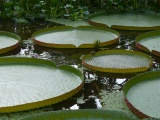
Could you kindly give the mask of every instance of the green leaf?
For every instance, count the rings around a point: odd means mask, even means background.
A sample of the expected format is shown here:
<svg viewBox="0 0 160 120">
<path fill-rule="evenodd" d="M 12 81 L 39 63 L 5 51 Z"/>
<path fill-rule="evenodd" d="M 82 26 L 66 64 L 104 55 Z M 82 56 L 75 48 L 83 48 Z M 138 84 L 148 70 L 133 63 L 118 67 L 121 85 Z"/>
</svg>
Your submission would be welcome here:
<svg viewBox="0 0 160 120">
<path fill-rule="evenodd" d="M 123 89 L 124 95 L 125 93 L 125 97 L 127 101 L 128 102 L 126 102 L 129 108 L 138 116 L 142 118 L 146 117 L 159 118 L 160 118 L 159 111 L 160 111 L 159 106 L 159 93 L 160 75 L 160 71 L 152 71 L 148 72 L 142 73 L 132 78 L 124 85 Z"/>
<path fill-rule="evenodd" d="M 144 33 L 138 36 L 135 41 L 136 41 L 136 46 L 140 49 L 144 50 L 144 51 L 153 53 L 155 55 L 160 56 L 160 43 L 159 45 L 160 39 L 160 31 L 158 30 L 156 31 L 152 31 Z"/>
<path fill-rule="evenodd" d="M 0 37 L 1 41 L 0 50 L 0 54 L 10 51 L 18 47 L 19 46 L 19 42 L 21 39 L 21 37 L 13 33 L 8 32 L 4 31 L 0 31 Z"/>
<path fill-rule="evenodd" d="M 50 0 L 51 4 L 54 5 L 60 0 Z"/>
<path fill-rule="evenodd" d="M 48 47 L 63 48 L 93 48 L 95 47 L 94 44 L 95 39 L 99 40 L 100 42 L 99 46 L 106 46 L 114 43 L 118 41 L 119 35 L 119 33 L 113 30 L 104 28 L 97 27 L 91 26 L 80 26 L 76 27 L 66 26 L 57 27 L 44 29 L 33 33 L 32 37 L 34 42 L 39 45 Z M 52 39 L 53 36 L 56 39 Z"/>
<path fill-rule="evenodd" d="M 160 16 L 159 14 L 155 14 L 155 12 L 151 11 L 140 11 L 136 12 L 104 12 L 92 15 L 88 17 L 88 22 L 92 25 L 100 26 L 104 27 L 109 26 L 109 27 L 114 29 L 129 30 L 160 30 Z"/>
<path fill-rule="evenodd" d="M 75 94 L 81 90 L 83 86 L 84 82 L 83 83 L 84 78 L 83 73 L 77 69 L 70 66 L 60 66 L 58 69 L 54 63 L 48 60 L 32 58 L 18 57 L 1 57 L 0 60 L 0 67 L 1 75 L 0 84 L 2 85 L 0 88 L 0 92 L 2 100 L 1 99 L 0 109 L 0 113 L 5 113 L 21 111 L 42 107 L 57 103 L 67 99 Z M 3 84 L 5 80 L 6 84 Z"/>
<path fill-rule="evenodd" d="M 73 120 L 71 119 L 78 120 L 102 120 L 100 119 L 106 120 L 104 119 L 109 120 L 133 120 L 133 118 L 129 115 L 122 112 L 117 111 L 101 110 L 89 109 L 91 110 L 87 109 L 83 109 L 85 110 L 67 110 L 61 111 L 49 112 L 42 114 L 40 114 L 38 115 L 25 118 L 22 120 L 47 120 L 52 119 L 57 120 L 55 119 L 60 120 Z"/>
<path fill-rule="evenodd" d="M 11 1 L 7 1 L 9 2 L 6 2 L 2 5 L 6 8 L 10 8 L 13 4 L 15 2 Z"/>
<path fill-rule="evenodd" d="M 145 71 L 152 67 L 152 61 L 151 57 L 146 54 L 134 51 L 124 50 L 106 50 L 104 51 L 100 51 L 94 54 L 94 56 L 93 56 L 90 54 L 87 55 L 83 58 L 82 63 L 85 67 L 90 68 L 90 69 L 102 72 L 120 73 L 124 73 L 137 72 Z"/>
</svg>

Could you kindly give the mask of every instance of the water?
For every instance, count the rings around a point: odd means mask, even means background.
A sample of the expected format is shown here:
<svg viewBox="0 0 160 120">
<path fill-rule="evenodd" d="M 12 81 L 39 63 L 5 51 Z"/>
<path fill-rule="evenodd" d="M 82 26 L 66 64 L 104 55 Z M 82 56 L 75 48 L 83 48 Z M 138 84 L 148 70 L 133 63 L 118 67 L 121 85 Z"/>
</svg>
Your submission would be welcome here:
<svg viewBox="0 0 160 120">
<path fill-rule="evenodd" d="M 43 28 L 55 26 L 58 26 L 59 24 L 44 23 L 42 22 L 33 24 L 31 23 L 30 22 L 29 26 L 23 26 L 17 25 L 7 22 L 2 21 L 0 24 L 0 30 L 2 30 L 12 32 L 17 34 L 21 36 L 22 38 L 21 44 L 20 48 L 18 48 L 10 52 L 3 54 L 0 55 L 1 56 L 16 55 L 32 57 L 44 59 L 48 59 L 56 63 L 57 66 L 65 64 L 72 65 L 72 66 L 83 70 L 85 78 L 85 83 L 83 89 L 78 93 L 72 97 L 66 100 L 56 104 L 37 109 L 37 110 L 46 111 L 66 110 L 71 109 L 102 109 L 104 104 L 100 102 L 102 97 L 101 94 L 103 90 L 107 93 L 116 92 L 122 91 L 123 87 L 124 84 L 132 77 L 138 74 L 140 73 L 120 74 L 121 73 L 116 74 L 112 73 L 104 73 L 92 71 L 84 68 L 83 67 L 81 63 L 81 57 L 86 54 L 91 53 L 93 53 L 100 50 L 115 49 L 123 49 L 141 51 L 135 47 L 135 37 L 144 32 L 145 31 L 139 32 L 141 31 L 117 31 L 121 33 L 120 40 L 116 43 L 114 44 L 97 50 L 93 49 L 58 49 L 52 48 L 54 49 L 42 47 L 34 44 L 33 44 L 30 38 L 33 32 L 34 32 Z M 156 70 L 160 68 L 160 62 L 159 58 L 153 55 L 151 55 L 153 59 L 154 63 L 153 68 L 149 69 L 152 70 Z"/>
</svg>

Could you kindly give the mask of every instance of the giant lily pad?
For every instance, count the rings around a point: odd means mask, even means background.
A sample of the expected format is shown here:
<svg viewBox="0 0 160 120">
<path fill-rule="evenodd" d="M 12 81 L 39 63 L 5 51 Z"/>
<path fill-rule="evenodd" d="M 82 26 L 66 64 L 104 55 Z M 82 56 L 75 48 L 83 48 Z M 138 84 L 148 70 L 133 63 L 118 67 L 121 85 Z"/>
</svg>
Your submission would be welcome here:
<svg viewBox="0 0 160 120">
<path fill-rule="evenodd" d="M 86 110 L 65 110 L 61 111 L 49 112 L 37 115 L 32 116 L 22 119 L 23 120 L 50 120 L 48 119 L 56 120 L 54 119 L 59 120 L 109 120 L 107 119 L 112 120 L 133 120 L 132 116 L 124 113 L 122 112 L 117 111 L 101 110 L 89 109 L 91 110 L 87 109 L 84 109 Z"/>
<path fill-rule="evenodd" d="M 93 25 L 105 27 L 110 27 L 114 29 L 129 30 L 155 30 L 160 29 L 160 15 L 155 13 L 156 12 L 148 11 L 142 11 L 144 12 L 139 11 L 137 12 L 115 12 L 109 13 L 105 12 L 92 15 L 88 18 L 88 22 Z"/>
<path fill-rule="evenodd" d="M 91 69 L 94 70 L 102 72 L 120 73 L 138 72 L 144 71 L 149 69 L 152 65 L 152 59 L 146 54 L 134 51 L 124 50 L 108 50 L 104 51 L 101 51 L 94 54 L 95 55 L 89 54 L 83 57 L 82 64 L 86 67 Z"/>
<path fill-rule="evenodd" d="M 123 89 L 125 96 L 125 100 L 129 108 L 138 116 L 142 118 L 152 117 L 155 118 L 160 118 L 160 113 L 159 115 L 160 107 L 159 103 L 160 101 L 160 92 L 159 88 L 160 80 L 160 71 L 150 71 L 152 72 L 148 72 L 141 74 L 140 74 L 132 78 L 125 84 Z"/>
<path fill-rule="evenodd" d="M 16 34 L 4 31 L 0 31 L 0 54 L 10 51 L 18 47 L 19 46 L 19 42 L 21 38 L 19 37 L 21 36 L 16 35 Z"/>
<path fill-rule="evenodd" d="M 89 26 L 81 26 L 77 27 L 65 26 L 59 26 L 61 27 L 48 28 L 35 32 L 32 36 L 34 42 L 39 45 L 47 47 L 62 48 L 94 48 L 97 43 L 96 41 L 100 41 L 101 42 L 97 44 L 100 46 L 106 46 L 114 43 L 118 41 L 119 37 L 119 33 L 115 31 L 114 30 L 97 27 Z"/>
<path fill-rule="evenodd" d="M 68 66 L 60 66 L 58 69 L 53 62 L 46 60 L 31 58 L 27 58 L 7 57 L 3 57 L 1 58 L 0 59 L 0 69 L 1 73 L 0 78 L 0 112 L 3 113 L 19 111 L 37 108 L 57 103 L 70 97 L 75 94 L 82 88 L 83 84 L 83 75 L 80 71 L 75 68 Z"/>
<path fill-rule="evenodd" d="M 136 46 L 141 49 L 147 52 L 151 52 L 151 53 L 160 57 L 160 31 L 150 31 L 152 32 L 147 32 L 140 35 L 136 38 Z"/>
</svg>

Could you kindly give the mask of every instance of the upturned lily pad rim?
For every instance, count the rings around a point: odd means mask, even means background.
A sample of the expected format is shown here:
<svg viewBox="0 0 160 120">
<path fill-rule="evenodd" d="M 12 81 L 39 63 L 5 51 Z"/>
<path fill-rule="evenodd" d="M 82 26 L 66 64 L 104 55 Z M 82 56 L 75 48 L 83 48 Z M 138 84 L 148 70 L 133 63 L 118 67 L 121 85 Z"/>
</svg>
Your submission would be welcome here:
<svg viewBox="0 0 160 120">
<path fill-rule="evenodd" d="M 67 99 L 72 96 L 79 92 L 82 88 L 84 83 L 84 78 L 83 73 L 79 70 L 75 68 L 68 65 L 63 65 L 58 67 L 52 62 L 48 60 L 34 58 L 20 57 L 0 57 L 0 66 L 3 65 L 31 65 L 51 67 L 70 72 L 78 76 L 81 80 L 82 81 L 81 84 L 74 89 L 66 93 L 60 95 L 56 97 L 47 99 L 41 101 L 30 103 L 23 104 L 14 106 L 1 107 L 0 109 L 0 113 L 7 113 L 21 111 L 33 109 L 42 107 L 57 103 Z"/>
<path fill-rule="evenodd" d="M 143 31 L 156 30 L 160 30 L 160 25 L 158 26 L 146 27 L 148 26 L 144 27 L 136 26 L 132 26 L 118 25 L 114 25 L 114 24 L 109 27 L 107 24 L 95 22 L 91 20 L 90 19 L 98 16 L 110 14 L 118 13 L 122 14 L 120 13 L 128 13 L 124 11 L 112 12 L 108 12 L 105 11 L 91 15 L 87 18 L 88 23 L 94 26 L 104 27 L 113 29 L 122 30 L 128 30 Z M 151 11 L 146 12 L 148 11 L 140 11 L 138 12 L 143 12 L 151 14 Z M 130 13 L 132 12 L 127 12 Z"/>
<path fill-rule="evenodd" d="M 100 30 L 113 33 L 114 34 L 117 36 L 116 38 L 105 42 L 100 42 L 99 46 L 101 47 L 104 46 L 110 45 L 118 41 L 119 39 L 120 34 L 117 31 L 110 29 L 100 27 L 90 26 L 80 26 L 76 27 L 70 26 L 56 26 L 58 27 L 53 27 L 47 28 L 37 31 L 32 34 L 32 38 L 33 42 L 34 42 L 38 45 L 46 47 L 57 48 L 93 48 L 95 47 L 94 43 L 86 44 L 82 44 L 77 47 L 73 44 L 62 44 L 48 43 L 42 42 L 38 40 L 37 41 L 34 37 L 41 34 L 49 33 L 59 31 L 65 31 L 77 29 L 80 30 Z"/>
<path fill-rule="evenodd" d="M 140 52 L 128 50 L 119 50 L 113 49 L 115 50 L 106 50 L 97 52 L 93 55 L 94 54 L 88 54 L 84 56 L 82 60 L 82 64 L 86 67 L 93 70 L 101 72 L 117 73 L 127 73 L 140 72 L 148 70 L 151 66 L 152 68 L 153 62 L 151 61 L 153 61 L 151 57 L 146 54 Z M 125 55 L 123 54 L 135 55 L 139 55 L 146 58 L 150 60 L 150 62 L 149 67 L 145 67 L 129 68 L 103 68 L 95 66 L 90 65 L 85 62 L 85 59 L 94 57 L 95 55 L 95 57 L 103 55 L 111 55 L 113 54 L 120 54 Z"/>
<path fill-rule="evenodd" d="M 140 82 L 145 81 L 151 81 L 155 79 L 155 78 L 159 78 L 160 76 L 160 71 L 151 71 L 143 73 L 142 73 L 131 78 L 123 87 L 123 92 L 125 96 L 125 97 L 124 99 L 129 108 L 133 111 L 133 113 L 137 115 L 138 117 L 143 118 L 148 118 L 151 117 L 143 113 L 134 107 L 129 101 L 126 97 L 127 93 L 128 93 L 129 89 Z"/>
<path fill-rule="evenodd" d="M 40 120 L 56 119 L 60 120 L 69 119 L 67 120 L 71 119 L 78 120 L 84 119 L 86 120 L 99 119 L 108 119 L 113 120 L 117 119 L 118 120 L 118 119 L 123 120 L 133 120 L 132 116 L 123 112 L 117 111 L 104 110 L 94 109 L 81 109 L 77 110 L 67 110 L 53 111 L 40 114 L 27 117 L 21 120 L 37 120 L 35 119 Z"/>
<path fill-rule="evenodd" d="M 152 54 L 157 56 L 160 57 L 160 51 L 158 51 L 154 50 L 154 49 L 150 51 L 148 48 L 139 43 L 140 41 L 146 38 L 158 36 L 160 36 L 160 30 L 156 30 L 158 31 L 154 31 L 146 32 L 145 33 L 138 35 L 140 36 L 137 36 L 135 40 L 136 44 L 137 47 L 142 50 L 146 52 L 152 53 Z"/>
<path fill-rule="evenodd" d="M 9 32 L 5 31 L 0 31 L 0 36 L 6 36 L 14 39 L 18 41 L 17 44 L 14 44 L 10 46 L 3 48 L 0 49 L 0 54 L 8 52 L 16 48 L 20 45 L 19 40 L 20 42 L 21 38 L 19 35 Z"/>
</svg>

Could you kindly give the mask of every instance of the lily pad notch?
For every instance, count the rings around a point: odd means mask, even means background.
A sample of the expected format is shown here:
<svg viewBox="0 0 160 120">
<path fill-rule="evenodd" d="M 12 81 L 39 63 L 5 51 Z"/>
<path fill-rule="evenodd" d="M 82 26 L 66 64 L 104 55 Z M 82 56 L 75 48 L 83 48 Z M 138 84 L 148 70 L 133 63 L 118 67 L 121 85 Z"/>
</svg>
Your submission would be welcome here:
<svg viewBox="0 0 160 120">
<path fill-rule="evenodd" d="M 76 27 L 68 26 L 56 26 L 58 27 L 53 27 L 40 30 L 32 34 L 32 39 L 35 44 L 46 47 L 55 48 L 93 48 L 95 47 L 95 43 L 98 39 L 100 41 L 99 46 L 101 47 L 105 46 L 110 45 L 118 41 L 120 36 L 118 32 L 114 30 L 105 28 L 90 26 L 80 26 Z"/>
<path fill-rule="evenodd" d="M 135 39 L 136 45 L 137 47 L 142 50 L 149 53 L 153 53 L 152 54 L 157 56 L 160 57 L 160 30 L 156 30 L 158 31 L 153 31 L 147 32 L 142 34 L 135 38 L 137 39 Z"/>
<path fill-rule="evenodd" d="M 14 57 L 1 57 L 0 60 L 0 65 L 1 73 L 4 73 L 1 76 L 0 82 L 1 86 L 0 91 L 4 93 L 0 96 L 2 98 L 0 102 L 0 113 L 5 113 L 21 111 L 33 109 L 42 107 L 57 103 L 67 99 L 72 96 L 74 95 L 82 89 L 84 82 L 84 78 L 83 73 L 79 70 L 73 67 L 67 65 L 63 65 L 58 67 L 52 62 L 48 60 L 38 59 L 34 58 Z M 9 96 L 9 98 L 8 99 L 4 96 Z M 6 91 L 3 90 L 5 89 Z"/>
<path fill-rule="evenodd" d="M 118 50 L 114 49 L 116 50 L 110 50 L 100 51 L 94 54 L 88 54 L 83 57 L 82 62 L 82 63 L 85 67 L 90 69 L 93 70 L 101 72 L 118 73 L 127 73 L 140 72 L 145 71 L 152 67 L 153 63 L 151 62 L 153 61 L 151 57 L 146 54 L 140 52 L 128 50 Z"/>
<path fill-rule="evenodd" d="M 159 88 L 158 86 L 160 82 L 160 71 L 152 71 L 148 72 L 142 73 L 138 75 L 137 75 L 129 80 L 125 85 L 124 84 L 123 91 L 125 96 L 124 99 L 127 105 L 133 113 L 137 115 L 138 117 L 143 118 L 154 118 L 158 119 L 160 118 L 159 111 L 159 97 L 160 93 L 158 89 Z"/>
<path fill-rule="evenodd" d="M 1 45 L 0 46 L 0 54 L 2 54 L 10 51 L 18 47 L 20 44 L 21 37 L 16 34 L 10 32 L 4 31 L 0 31 L 0 41 Z"/>
</svg>

